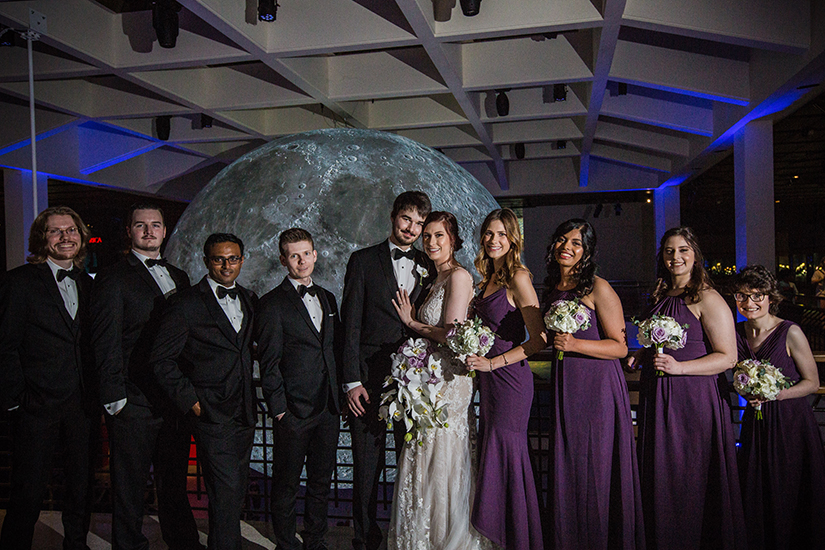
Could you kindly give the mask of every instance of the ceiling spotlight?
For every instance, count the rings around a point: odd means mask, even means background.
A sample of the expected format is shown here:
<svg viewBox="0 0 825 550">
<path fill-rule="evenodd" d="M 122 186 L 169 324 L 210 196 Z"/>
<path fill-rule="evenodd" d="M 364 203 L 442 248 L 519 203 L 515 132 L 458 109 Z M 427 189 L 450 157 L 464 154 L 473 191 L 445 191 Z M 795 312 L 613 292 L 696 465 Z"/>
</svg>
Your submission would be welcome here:
<svg viewBox="0 0 825 550">
<path fill-rule="evenodd" d="M 614 212 L 616 216 L 620 216 L 623 210 L 622 206 L 620 203 L 616 203 L 614 206 Z"/>
<path fill-rule="evenodd" d="M 159 45 L 164 48 L 174 48 L 176 44 L 176 40 L 179 33 L 179 22 L 178 13 L 181 9 L 181 5 L 176 0 L 152 0 L 152 23 L 157 35 Z"/>
<path fill-rule="evenodd" d="M 623 82 L 619 82 L 617 86 L 617 95 L 622 96 L 627 95 L 628 90 L 628 86 L 627 83 Z"/>
<path fill-rule="evenodd" d="M 159 116 L 155 118 L 156 131 L 158 139 L 164 141 L 168 141 L 170 136 L 171 126 L 171 115 L 165 115 L 163 116 Z"/>
<path fill-rule="evenodd" d="M 271 22 L 276 20 L 277 9 L 279 6 L 277 0 L 258 0 L 258 17 L 260 21 Z"/>
<path fill-rule="evenodd" d="M 514 146 L 514 152 L 517 159 L 521 160 L 525 158 L 526 151 L 524 142 L 519 142 L 521 143 L 516 143 Z"/>
<path fill-rule="evenodd" d="M 451 13 L 452 9 L 455 5 L 455 0 L 432 0 L 433 6 L 434 20 L 438 22 L 448 22 L 451 18 Z"/>
<path fill-rule="evenodd" d="M 496 103 L 496 111 L 499 116 L 507 116 L 509 113 L 509 100 L 506 94 L 506 90 L 497 90 Z"/>
<path fill-rule="evenodd" d="M 213 122 L 213 118 L 210 116 L 205 114 L 201 114 L 200 118 L 201 120 L 201 128 L 212 128 Z"/>
<path fill-rule="evenodd" d="M 559 150 L 566 149 L 566 140 L 558 140 L 556 143 L 556 149 Z"/>
<path fill-rule="evenodd" d="M 601 213 L 602 213 L 603 209 L 603 204 L 599 203 L 596 207 L 593 214 L 594 218 L 598 218 Z"/>
<path fill-rule="evenodd" d="M 567 97 L 567 88 L 565 84 L 555 84 L 553 87 L 553 98 L 555 102 L 566 101 Z"/>
<path fill-rule="evenodd" d="M 481 0 L 460 0 L 461 9 L 464 15 L 469 17 L 477 15 L 479 13 Z"/>
</svg>

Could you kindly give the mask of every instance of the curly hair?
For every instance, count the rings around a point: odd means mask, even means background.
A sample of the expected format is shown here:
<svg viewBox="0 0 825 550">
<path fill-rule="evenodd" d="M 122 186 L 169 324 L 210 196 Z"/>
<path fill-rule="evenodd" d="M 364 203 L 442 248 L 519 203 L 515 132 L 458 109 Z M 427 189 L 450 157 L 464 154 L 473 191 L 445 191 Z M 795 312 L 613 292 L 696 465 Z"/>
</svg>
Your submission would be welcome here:
<svg viewBox="0 0 825 550">
<path fill-rule="evenodd" d="M 73 263 L 76 267 L 81 268 L 86 257 L 88 244 L 91 233 L 78 214 L 71 208 L 64 206 L 54 206 L 43 210 L 35 219 L 30 229 L 28 249 L 30 253 L 26 260 L 33 264 L 40 264 L 46 262 L 48 257 L 48 246 L 47 225 L 50 217 L 62 215 L 69 216 L 73 219 L 81 238 L 78 251 L 73 259 Z"/>
<path fill-rule="evenodd" d="M 581 235 L 583 251 L 582 257 L 573 268 L 572 273 L 577 283 L 573 292 L 580 297 L 585 296 L 592 292 L 596 274 L 597 266 L 593 260 L 597 241 L 596 234 L 592 226 L 586 220 L 575 218 L 564 222 L 557 227 L 551 238 L 550 243 L 547 248 L 546 260 L 547 275 L 545 282 L 544 300 L 546 301 L 550 294 L 561 281 L 561 269 L 555 257 L 555 249 L 561 237 L 574 230 L 578 230 Z"/>
<path fill-rule="evenodd" d="M 744 291 L 750 291 L 766 294 L 769 298 L 770 307 L 769 311 L 773 316 L 778 313 L 780 302 L 785 298 L 779 291 L 776 278 L 767 268 L 761 265 L 756 264 L 747 266 L 741 270 L 736 276 L 730 287 L 732 293 Z"/>
<path fill-rule="evenodd" d="M 527 270 L 521 260 L 522 243 L 521 234 L 516 214 L 508 207 L 490 212 L 482 224 L 480 231 L 480 241 L 481 247 L 473 263 L 483 280 L 478 284 L 479 289 L 484 289 L 491 280 L 498 285 L 509 288 L 515 273 L 522 269 Z M 486 254 L 483 244 L 485 235 L 491 223 L 496 220 L 501 221 L 504 226 L 507 238 L 510 244 L 510 249 L 506 254 L 504 262 L 500 269 L 495 270 L 493 260 Z"/>
<path fill-rule="evenodd" d="M 704 258 L 698 244 L 698 240 L 691 228 L 684 226 L 669 229 L 662 236 L 657 254 L 657 283 L 652 296 L 654 304 L 660 301 L 672 287 L 671 274 L 664 262 L 663 255 L 665 244 L 670 238 L 678 236 L 683 238 L 694 253 L 694 262 L 689 281 L 685 289 L 685 298 L 688 303 L 697 303 L 701 299 L 699 293 L 704 290 L 713 289 L 714 285 L 704 267 Z"/>
</svg>

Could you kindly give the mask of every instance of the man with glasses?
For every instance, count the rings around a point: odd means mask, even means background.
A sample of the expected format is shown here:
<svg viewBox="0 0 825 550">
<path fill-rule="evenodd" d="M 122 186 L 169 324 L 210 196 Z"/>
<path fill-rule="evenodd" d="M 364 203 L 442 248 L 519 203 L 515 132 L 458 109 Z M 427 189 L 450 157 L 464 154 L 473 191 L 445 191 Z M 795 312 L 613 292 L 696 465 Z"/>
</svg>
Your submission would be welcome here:
<svg viewBox="0 0 825 550">
<path fill-rule="evenodd" d="M 242 543 L 240 521 L 247 485 L 250 457 L 256 421 L 256 399 L 252 383 L 252 329 L 257 298 L 254 293 L 235 283 L 243 264 L 243 242 L 233 234 L 217 233 L 209 236 L 204 245 L 204 260 L 208 273 L 197 285 L 175 294 L 163 312 L 150 355 L 150 363 L 158 380 L 170 398 L 191 422 L 203 471 L 208 498 L 209 530 L 208 547 L 223 550 L 240 550 Z"/>
<path fill-rule="evenodd" d="M 65 500 L 62 518 L 64 533 L 63 549 L 85 549 L 90 519 L 90 482 L 91 478 L 90 439 L 95 422 L 99 422 L 100 413 L 89 390 L 90 384 L 87 338 L 87 308 L 91 279 L 81 268 L 90 234 L 78 215 L 71 208 L 57 206 L 46 209 L 37 216 L 30 230 L 28 263 L 7 273 L 0 286 L 0 405 L 8 414 L 12 428 L 12 465 L 10 498 L 0 538 L 0 549 L 31 549 L 35 527 L 50 478 L 53 454 L 61 441 L 64 452 Z"/>
</svg>

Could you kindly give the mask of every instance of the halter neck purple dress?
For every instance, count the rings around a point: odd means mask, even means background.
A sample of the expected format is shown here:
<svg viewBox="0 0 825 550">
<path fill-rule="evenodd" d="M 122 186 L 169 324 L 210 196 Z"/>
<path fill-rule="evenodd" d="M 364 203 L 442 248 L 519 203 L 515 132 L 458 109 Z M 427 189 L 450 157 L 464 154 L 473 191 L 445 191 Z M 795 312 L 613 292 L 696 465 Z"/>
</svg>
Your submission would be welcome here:
<svg viewBox="0 0 825 550">
<path fill-rule="evenodd" d="M 472 518 L 473 525 L 481 534 L 507 550 L 543 550 L 541 520 L 530 457 L 527 433 L 529 416 L 533 397 L 533 376 L 526 360 L 488 372 L 478 372 L 480 397 L 478 473 Z M 507 301 L 506 289 L 502 288 L 486 297 L 477 297 L 474 303 L 476 314 L 497 336 L 487 357 L 495 357 L 521 344 L 527 335 L 521 312 Z"/>
<path fill-rule="evenodd" d="M 604 360 L 566 351 L 562 361 L 554 361 L 552 379 L 550 448 L 552 457 L 550 487 L 547 506 L 554 530 L 545 534 L 546 549 L 636 550 L 645 548 L 641 496 L 633 427 L 627 385 L 618 360 Z M 576 339 L 596 340 L 603 339 L 596 312 L 588 308 L 591 316 L 591 327 L 573 334 Z M 553 290 L 548 302 L 576 299 L 572 292 Z"/>
<path fill-rule="evenodd" d="M 742 549 L 747 545 L 735 452 L 735 441 L 728 399 L 728 383 L 724 374 L 707 376 L 657 376 L 651 359 L 655 351 L 651 348 L 643 355 L 640 395 L 637 449 L 641 478 L 643 508 L 648 550 L 689 549 Z M 682 296 L 666 296 L 651 309 L 650 313 L 672 316 L 680 324 L 688 324 L 686 345 L 676 351 L 665 348 L 664 352 L 671 355 L 678 361 L 694 360 L 711 352 L 700 321 L 690 311 Z"/>
<path fill-rule="evenodd" d="M 748 537 L 750 550 L 775 549 L 825 549 L 825 456 L 817 423 L 807 397 L 764 403 L 761 407 L 763 419 L 755 420 L 754 408 L 748 407 L 744 414 L 740 438 L 739 467 Z M 788 332 L 793 323 L 786 320 L 781 322 L 765 340 L 757 352 L 751 350 L 744 333 L 744 322 L 737 325 L 737 339 L 739 359 L 767 360 L 795 383 L 801 378 L 792 358 L 787 353 L 786 344 Z"/>
</svg>

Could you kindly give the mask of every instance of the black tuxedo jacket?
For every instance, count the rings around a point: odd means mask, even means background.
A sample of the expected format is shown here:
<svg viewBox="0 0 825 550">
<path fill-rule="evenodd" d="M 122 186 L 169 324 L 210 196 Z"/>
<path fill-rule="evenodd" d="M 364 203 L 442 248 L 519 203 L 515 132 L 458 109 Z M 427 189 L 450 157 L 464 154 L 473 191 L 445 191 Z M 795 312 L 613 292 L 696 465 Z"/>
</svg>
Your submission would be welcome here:
<svg viewBox="0 0 825 550">
<path fill-rule="evenodd" d="M 130 252 L 122 260 L 100 272 L 94 280 L 90 305 L 92 343 L 99 382 L 101 403 L 105 405 L 126 398 L 130 404 L 147 407 L 159 405 L 168 401 L 149 366 L 150 347 L 159 324 L 161 310 L 167 304 L 162 291 L 143 262 Z M 185 272 L 171 265 L 167 265 L 166 269 L 176 285 L 177 293 L 189 287 L 189 278 Z"/>
<path fill-rule="evenodd" d="M 356 251 L 350 257 L 346 271 L 342 309 L 344 329 L 343 383 L 361 382 L 368 391 L 380 390 L 386 376 L 390 374 L 391 354 L 396 352 L 403 341 L 411 335 L 400 319 L 392 303 L 398 289 L 390 255 L 389 242 L 386 240 L 380 244 Z M 426 278 L 421 279 L 416 271 L 416 284 L 411 296 L 411 301 L 418 306 L 426 299 L 427 290 L 436 276 L 434 265 L 424 253 L 416 249 L 415 263 L 428 271 Z"/>
<path fill-rule="evenodd" d="M 24 265 L 7 272 L 0 285 L 0 367 L 2 374 L 0 385 L 0 404 L 5 411 L 18 405 L 31 414 L 59 406 L 79 390 L 84 398 L 93 398 L 93 378 L 90 374 L 91 364 L 88 342 L 88 300 L 92 280 L 84 271 L 77 280 L 78 296 L 78 310 L 74 319 L 68 314 L 50 266 L 45 263 Z"/>
<path fill-rule="evenodd" d="M 296 289 L 287 277 L 281 284 L 261 298 L 256 315 L 256 331 L 263 392 L 270 413 L 273 417 L 288 410 L 298 418 L 308 418 L 321 412 L 327 407 L 331 397 L 335 412 L 339 412 L 339 376 L 337 370 L 340 360 L 342 330 L 334 294 L 321 288 L 318 297 L 324 313 L 320 334 L 316 329 L 305 305 Z"/>
<path fill-rule="evenodd" d="M 256 401 L 252 383 L 252 329 L 257 298 L 254 293 L 238 285 L 243 317 L 241 330 L 236 333 L 204 276 L 198 284 L 173 295 L 162 312 L 159 327 L 151 349 L 150 364 L 161 386 L 184 415 L 199 401 L 202 409 L 201 421 L 226 424 L 235 419 L 248 426 L 256 425 Z"/>
</svg>

